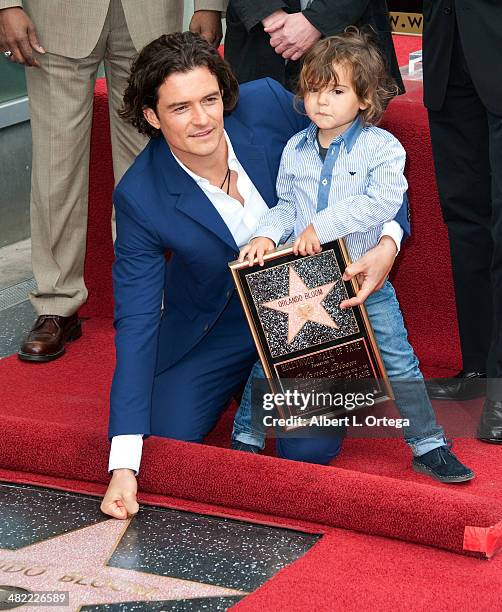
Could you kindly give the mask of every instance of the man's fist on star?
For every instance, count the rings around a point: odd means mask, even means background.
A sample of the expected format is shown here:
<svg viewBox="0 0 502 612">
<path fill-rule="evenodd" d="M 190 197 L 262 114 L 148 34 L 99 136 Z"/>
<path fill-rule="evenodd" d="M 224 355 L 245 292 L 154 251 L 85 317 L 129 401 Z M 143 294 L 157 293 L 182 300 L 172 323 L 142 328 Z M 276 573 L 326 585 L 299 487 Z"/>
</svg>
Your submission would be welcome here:
<svg viewBox="0 0 502 612">
<path fill-rule="evenodd" d="M 139 507 L 136 497 L 137 495 L 137 483 L 135 475 L 133 471 L 129 469 L 115 469 L 106 493 L 100 508 L 102 512 L 116 519 L 124 520 L 138 513 Z"/>
</svg>

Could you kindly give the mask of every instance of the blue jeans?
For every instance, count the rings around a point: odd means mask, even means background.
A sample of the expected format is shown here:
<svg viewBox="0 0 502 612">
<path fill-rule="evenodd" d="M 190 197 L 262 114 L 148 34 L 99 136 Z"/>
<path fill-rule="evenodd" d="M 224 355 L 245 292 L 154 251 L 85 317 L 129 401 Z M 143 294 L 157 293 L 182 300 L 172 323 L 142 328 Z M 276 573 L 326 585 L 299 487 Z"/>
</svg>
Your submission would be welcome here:
<svg viewBox="0 0 502 612">
<path fill-rule="evenodd" d="M 393 286 L 387 281 L 381 289 L 368 297 L 365 304 L 388 376 L 394 392 L 396 405 L 402 417 L 410 420 L 410 426 L 403 429 L 405 440 L 415 456 L 419 456 L 445 444 L 443 429 L 438 424 L 424 384 L 417 359 L 407 337 L 407 333 Z M 232 435 L 232 439 L 263 448 L 265 443 L 265 431 L 253 422 L 251 416 L 251 391 L 253 378 L 264 378 L 264 373 L 259 361 L 253 367 L 245 388 L 239 409 L 235 417 Z M 341 447 L 340 438 L 335 438 L 332 444 Z"/>
</svg>

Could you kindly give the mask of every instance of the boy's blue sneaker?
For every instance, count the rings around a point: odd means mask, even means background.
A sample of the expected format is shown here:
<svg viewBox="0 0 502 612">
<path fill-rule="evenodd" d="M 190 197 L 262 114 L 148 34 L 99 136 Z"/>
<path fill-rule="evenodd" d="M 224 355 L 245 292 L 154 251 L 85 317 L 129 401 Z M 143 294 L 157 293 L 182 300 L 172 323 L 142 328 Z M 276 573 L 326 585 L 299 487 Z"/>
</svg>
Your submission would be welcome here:
<svg viewBox="0 0 502 612">
<path fill-rule="evenodd" d="M 450 450 L 450 445 L 444 445 L 426 453 L 418 457 L 414 457 L 412 466 L 415 471 L 429 476 L 443 483 L 455 483 L 468 481 L 474 478 L 474 472 L 462 464 Z"/>
<path fill-rule="evenodd" d="M 231 447 L 232 449 L 255 454 L 259 454 L 261 451 L 260 447 L 253 445 L 244 443 L 237 440 L 232 440 Z"/>
</svg>

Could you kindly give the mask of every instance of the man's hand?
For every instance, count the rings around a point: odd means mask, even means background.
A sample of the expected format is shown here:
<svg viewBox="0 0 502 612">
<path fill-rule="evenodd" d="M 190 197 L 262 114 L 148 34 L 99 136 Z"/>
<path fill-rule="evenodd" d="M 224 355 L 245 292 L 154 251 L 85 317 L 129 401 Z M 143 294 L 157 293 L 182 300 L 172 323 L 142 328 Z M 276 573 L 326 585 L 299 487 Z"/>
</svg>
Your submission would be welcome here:
<svg viewBox="0 0 502 612">
<path fill-rule="evenodd" d="M 242 247 L 239 257 L 238 262 L 243 262 L 246 258 L 249 266 L 252 266 L 255 258 L 257 258 L 260 266 L 264 266 L 264 255 L 274 250 L 275 246 L 274 242 L 270 239 L 265 237 L 256 237 L 249 244 Z"/>
<path fill-rule="evenodd" d="M 343 281 L 350 281 L 355 275 L 360 285 L 360 288 L 356 297 L 340 302 L 340 308 L 345 309 L 363 304 L 369 295 L 382 287 L 386 280 L 391 270 L 397 254 L 397 248 L 395 243 L 390 236 L 383 236 L 378 245 L 364 254 L 360 259 L 353 263 L 348 265 L 343 275 Z"/>
<path fill-rule="evenodd" d="M 0 51 L 11 51 L 10 61 L 29 66 L 40 67 L 39 63 L 33 54 L 33 50 L 44 55 L 45 51 L 39 42 L 35 28 L 33 23 L 21 7 L 14 7 L 0 10 Z"/>
<path fill-rule="evenodd" d="M 284 25 L 285 19 L 288 15 L 283 9 L 279 9 L 262 20 L 262 23 L 265 29 L 274 26 L 280 28 Z"/>
<path fill-rule="evenodd" d="M 106 493 L 100 507 L 102 512 L 114 518 L 124 520 L 137 513 L 139 508 L 136 498 L 137 494 L 137 485 L 136 478 L 133 471 L 129 469 L 116 469 L 114 471 Z"/>
<path fill-rule="evenodd" d="M 303 56 L 321 37 L 321 33 L 300 12 L 287 15 L 282 22 L 278 21 L 263 29 L 271 36 L 270 42 L 271 46 L 275 48 L 276 53 L 280 54 L 286 59 L 297 60 Z"/>
<path fill-rule="evenodd" d="M 217 49 L 222 39 L 222 31 L 221 12 L 212 10 L 199 10 L 194 13 L 189 26 L 190 31 L 198 34 Z"/>
<path fill-rule="evenodd" d="M 293 253 L 296 255 L 313 255 L 322 251 L 322 249 L 318 237 L 312 224 L 310 224 L 295 241 L 293 245 Z"/>
</svg>

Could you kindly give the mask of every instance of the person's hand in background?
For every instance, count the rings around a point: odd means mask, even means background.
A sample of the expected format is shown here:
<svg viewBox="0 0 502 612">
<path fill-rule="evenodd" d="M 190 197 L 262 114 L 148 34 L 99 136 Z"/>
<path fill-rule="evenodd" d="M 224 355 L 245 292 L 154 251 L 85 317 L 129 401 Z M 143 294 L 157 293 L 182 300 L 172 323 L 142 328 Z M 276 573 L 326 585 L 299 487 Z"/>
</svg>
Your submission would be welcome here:
<svg viewBox="0 0 502 612">
<path fill-rule="evenodd" d="M 12 55 L 9 56 L 10 61 L 28 66 L 39 67 L 40 65 L 33 53 L 34 50 L 42 55 L 45 51 L 39 42 L 34 24 L 22 8 L 18 7 L 13 7 L 0 10 L 0 51 L 5 52 L 10 51 Z"/>
<path fill-rule="evenodd" d="M 221 11 L 205 10 L 197 10 L 194 14 L 190 22 L 189 27 L 190 31 L 198 34 L 208 42 L 217 48 L 221 42 L 222 34 Z"/>
<path fill-rule="evenodd" d="M 321 33 L 300 12 L 286 15 L 284 19 L 274 21 L 269 25 L 264 27 L 265 31 L 271 36 L 270 43 L 275 49 L 276 53 L 280 54 L 286 59 L 297 60 L 303 56 L 321 37 Z"/>
</svg>

